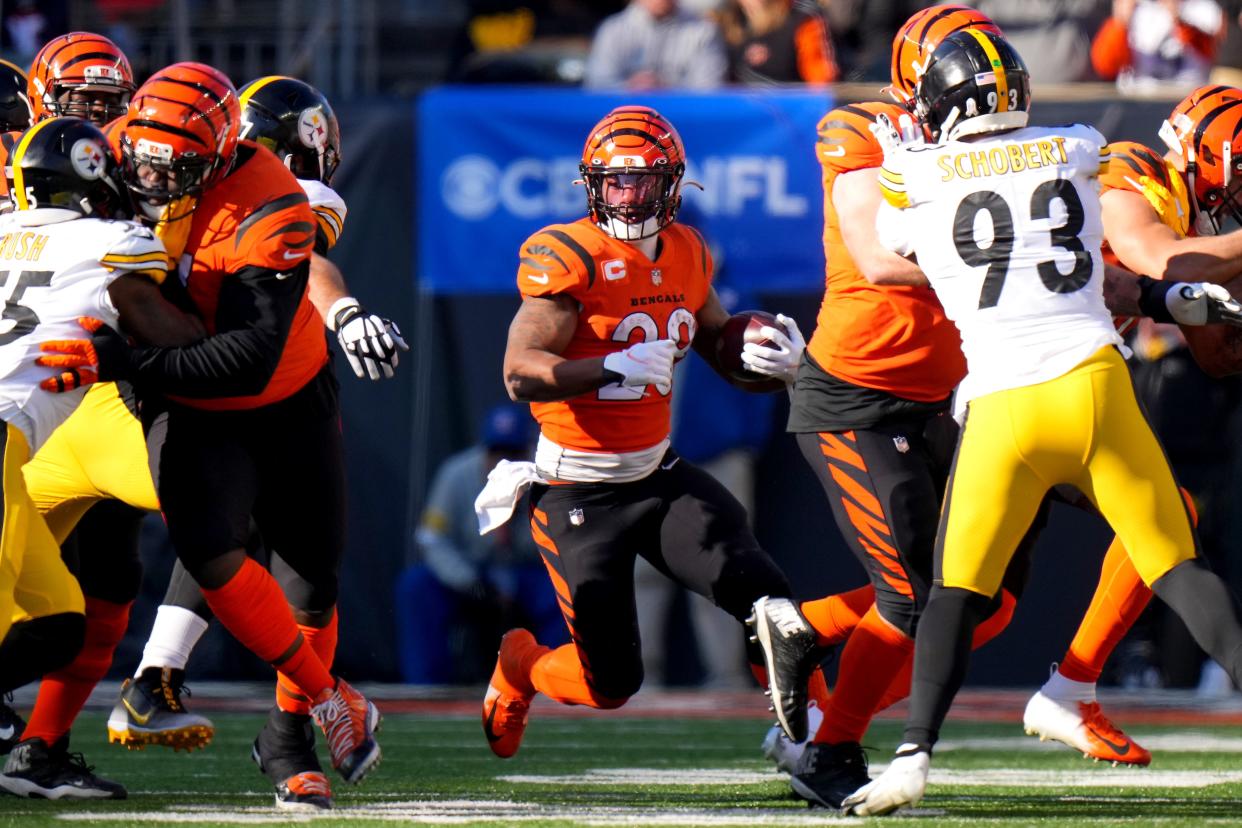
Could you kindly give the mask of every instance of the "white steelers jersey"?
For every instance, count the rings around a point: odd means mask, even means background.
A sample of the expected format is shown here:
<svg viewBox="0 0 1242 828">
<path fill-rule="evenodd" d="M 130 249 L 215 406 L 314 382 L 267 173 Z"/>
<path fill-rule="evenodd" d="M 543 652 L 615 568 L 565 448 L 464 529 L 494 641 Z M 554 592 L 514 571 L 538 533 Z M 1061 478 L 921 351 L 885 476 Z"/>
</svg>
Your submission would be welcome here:
<svg viewBox="0 0 1242 828">
<path fill-rule="evenodd" d="M 318 234 L 324 238 L 328 249 L 334 247 L 343 229 L 347 212 L 346 204 L 335 190 L 316 179 L 297 179 L 309 199 L 309 203 L 316 217 Z"/>
<path fill-rule="evenodd" d="M 88 336 L 77 321 L 82 315 L 97 318 L 116 328 L 119 315 L 107 292 L 112 280 L 127 272 L 143 273 L 157 281 L 164 276 L 165 246 L 151 231 L 133 222 L 83 218 L 69 210 L 41 209 L 0 215 L 0 301 L 4 302 L 0 320 L 0 418 L 22 429 L 33 453 L 74 410 L 88 388 L 57 394 L 40 389 L 39 383 L 57 371 L 34 364 L 42 342 L 60 339 L 81 339 Z M 62 220 L 42 223 L 49 217 Z"/>
<path fill-rule="evenodd" d="M 1105 141 L 1094 128 L 1078 124 L 1053 128 L 1031 127 L 973 141 L 904 147 L 886 157 L 880 178 L 886 201 L 876 218 L 880 242 L 903 255 L 914 253 L 950 319 L 959 327 L 968 367 L 969 396 L 1043 382 L 1062 375 L 1105 345 L 1121 343 L 1103 299 L 1102 229 L 1098 177 Z"/>
</svg>

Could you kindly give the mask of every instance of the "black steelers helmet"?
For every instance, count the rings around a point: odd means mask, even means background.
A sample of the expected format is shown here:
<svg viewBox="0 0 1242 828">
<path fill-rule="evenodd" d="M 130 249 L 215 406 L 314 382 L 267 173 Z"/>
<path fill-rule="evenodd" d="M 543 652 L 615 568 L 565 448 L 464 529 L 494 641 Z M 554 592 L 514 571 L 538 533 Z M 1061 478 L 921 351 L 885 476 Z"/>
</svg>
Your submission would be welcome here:
<svg viewBox="0 0 1242 828">
<path fill-rule="evenodd" d="M 934 51 L 914 92 L 915 112 L 926 126 L 932 140 L 945 141 L 982 133 L 1018 128 L 1027 126 L 1030 103 L 1030 86 L 1029 73 L 1022 58 L 1004 38 L 994 33 L 977 29 L 966 29 L 947 36 Z"/>
<path fill-rule="evenodd" d="M 23 131 L 32 124 L 33 119 L 27 92 L 28 79 L 23 71 L 8 61 L 0 60 L 0 132 Z"/>
<path fill-rule="evenodd" d="M 317 179 L 329 185 L 340 159 L 340 138 L 338 121 L 326 97 L 311 85 L 291 77 L 267 76 L 250 82 L 239 91 L 239 101 L 242 107 L 241 138 L 256 141 L 276 153 L 299 179 Z"/>
<path fill-rule="evenodd" d="M 16 210 L 26 210 L 51 207 L 69 209 L 95 218 L 114 218 L 123 203 L 115 177 L 116 163 L 103 132 L 91 122 L 71 117 L 55 117 L 36 124 L 21 135 L 8 159 L 11 167 L 10 194 Z"/>
</svg>

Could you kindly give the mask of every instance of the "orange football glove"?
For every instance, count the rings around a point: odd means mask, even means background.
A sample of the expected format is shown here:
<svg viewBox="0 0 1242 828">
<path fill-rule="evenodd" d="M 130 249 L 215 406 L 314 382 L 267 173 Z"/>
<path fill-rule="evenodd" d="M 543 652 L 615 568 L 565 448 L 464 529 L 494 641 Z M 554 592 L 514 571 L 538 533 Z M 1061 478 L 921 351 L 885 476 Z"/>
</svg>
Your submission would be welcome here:
<svg viewBox="0 0 1242 828">
<path fill-rule="evenodd" d="M 41 343 L 40 348 L 46 355 L 35 358 L 35 363 L 41 366 L 66 369 L 40 382 L 40 388 L 55 393 L 63 393 L 98 381 L 98 358 L 92 340 L 86 339 L 53 340 Z M 78 322 L 91 335 L 105 325 L 101 320 L 89 317 L 79 317 Z"/>
</svg>

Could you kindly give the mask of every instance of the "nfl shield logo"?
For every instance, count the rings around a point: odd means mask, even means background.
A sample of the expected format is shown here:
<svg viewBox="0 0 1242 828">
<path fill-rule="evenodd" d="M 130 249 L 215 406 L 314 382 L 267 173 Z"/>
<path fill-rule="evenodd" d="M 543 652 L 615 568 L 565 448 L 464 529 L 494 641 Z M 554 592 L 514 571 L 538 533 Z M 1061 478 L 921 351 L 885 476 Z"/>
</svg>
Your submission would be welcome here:
<svg viewBox="0 0 1242 828">
<path fill-rule="evenodd" d="M 569 513 L 569 517 L 570 523 L 574 526 L 579 526 L 583 525 L 585 519 L 583 511 L 581 508 L 572 508 Z"/>
<path fill-rule="evenodd" d="M 904 436 L 898 436 L 893 438 L 894 445 L 899 453 L 907 453 L 910 447 L 907 438 Z"/>
<path fill-rule="evenodd" d="M 653 269 L 651 272 L 651 276 L 652 284 L 656 286 L 661 285 L 662 281 L 662 271 L 659 269 Z"/>
</svg>

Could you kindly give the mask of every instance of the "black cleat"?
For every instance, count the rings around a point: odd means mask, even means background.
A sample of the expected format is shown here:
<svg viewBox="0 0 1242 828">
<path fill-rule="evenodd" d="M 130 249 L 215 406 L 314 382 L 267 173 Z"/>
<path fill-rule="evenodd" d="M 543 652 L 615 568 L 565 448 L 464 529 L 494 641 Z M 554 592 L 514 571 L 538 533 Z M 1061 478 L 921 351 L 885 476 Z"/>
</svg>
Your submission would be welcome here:
<svg viewBox="0 0 1242 828">
<path fill-rule="evenodd" d="M 21 739 L 26 726 L 25 722 L 15 709 L 10 706 L 12 699 L 12 694 L 6 694 L 5 701 L 0 702 L 0 755 L 7 755 Z"/>
<path fill-rule="evenodd" d="M 786 598 L 773 598 L 765 596 L 754 603 L 752 616 L 748 621 L 754 632 L 754 639 L 763 649 L 773 709 L 782 728 L 793 742 L 804 742 L 807 738 L 807 689 L 809 678 L 825 651 L 818 646 L 816 633 L 794 602 Z"/>
<path fill-rule="evenodd" d="M 264 726 L 252 746 L 252 758 L 264 774 L 276 787 L 275 803 L 277 808 L 292 811 L 317 812 L 332 808 L 332 796 L 329 783 L 315 752 L 314 730 L 310 716 L 289 713 L 273 707 Z"/>
<path fill-rule="evenodd" d="M 21 741 L 10 752 L 0 778 L 0 790 L 19 797 L 49 799 L 71 798 L 76 799 L 126 799 L 127 791 L 121 784 L 93 775 L 91 766 L 86 765 L 82 753 L 68 753 L 68 736 L 49 748 L 41 738 L 33 738 Z"/>
<path fill-rule="evenodd" d="M 126 679 L 108 721 L 109 741 L 121 744 L 131 750 L 140 750 L 149 745 L 159 745 L 187 751 L 205 747 L 214 737 L 214 727 L 209 719 L 189 712 L 182 703 L 182 695 L 190 692 L 184 686 L 184 671 L 180 669 L 149 667 L 136 678 Z"/>
<path fill-rule="evenodd" d="M 807 745 L 791 777 L 791 787 L 796 794 L 807 801 L 812 807 L 819 806 L 839 811 L 844 799 L 871 781 L 868 772 L 868 761 L 860 745 L 856 741 L 835 744 L 812 743 Z"/>
</svg>

